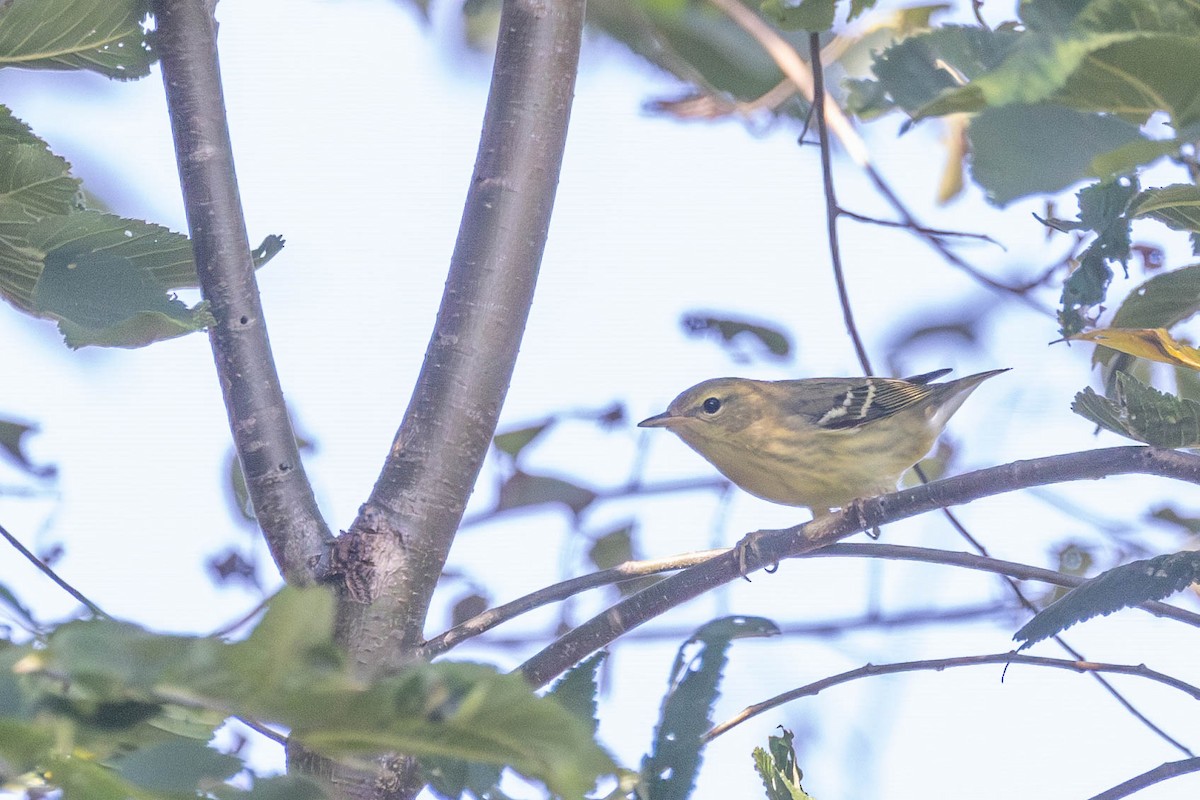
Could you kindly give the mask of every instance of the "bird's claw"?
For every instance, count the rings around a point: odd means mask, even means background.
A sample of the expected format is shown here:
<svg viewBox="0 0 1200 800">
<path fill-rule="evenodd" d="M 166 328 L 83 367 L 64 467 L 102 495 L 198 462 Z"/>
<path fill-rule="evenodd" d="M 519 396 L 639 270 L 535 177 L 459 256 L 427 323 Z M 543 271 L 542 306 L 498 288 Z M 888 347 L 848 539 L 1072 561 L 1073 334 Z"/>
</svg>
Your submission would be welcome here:
<svg viewBox="0 0 1200 800">
<path fill-rule="evenodd" d="M 756 563 L 762 559 L 759 548 L 759 541 L 769 532 L 760 530 L 749 533 L 745 536 L 735 545 L 734 549 L 739 575 L 748 582 L 750 581 L 748 574 L 750 570 L 749 563 L 751 556 Z M 778 562 L 773 562 L 762 569 L 769 574 L 774 573 L 778 568 Z"/>
</svg>

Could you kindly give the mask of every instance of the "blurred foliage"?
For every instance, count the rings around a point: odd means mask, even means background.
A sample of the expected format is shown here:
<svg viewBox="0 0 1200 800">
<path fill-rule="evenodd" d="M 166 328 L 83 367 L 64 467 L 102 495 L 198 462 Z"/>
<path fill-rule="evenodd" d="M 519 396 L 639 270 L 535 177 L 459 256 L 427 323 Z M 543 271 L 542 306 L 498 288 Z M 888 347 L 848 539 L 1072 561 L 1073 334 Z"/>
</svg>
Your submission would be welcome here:
<svg viewBox="0 0 1200 800">
<path fill-rule="evenodd" d="M 54 476 L 58 470 L 52 465 L 37 465 L 31 458 L 26 450 L 27 438 L 29 434 L 37 431 L 37 426 L 10 420 L 0 419 L 0 452 L 4 452 L 23 472 L 38 478 L 49 478 Z"/>
<path fill-rule="evenodd" d="M 686 334 L 692 338 L 713 337 L 730 355 L 733 360 L 742 363 L 747 363 L 757 356 L 775 360 L 787 360 L 793 357 L 793 346 L 789 334 L 776 324 L 733 318 L 708 312 L 694 312 L 683 315 L 681 323 Z"/>
<path fill-rule="evenodd" d="M 157 634 L 130 624 L 102 618 L 63 623 L 35 646 L 0 645 L 0 780 L 25 787 L 43 785 L 62 788 L 66 798 L 192 796 L 220 785 L 223 796 L 254 797 L 222 783 L 247 768 L 241 759 L 212 750 L 206 743 L 229 716 L 238 715 L 282 727 L 309 750 L 337 759 L 355 759 L 398 750 L 425 759 L 450 759 L 512 769 L 544 783 L 557 795 L 580 797 L 615 766 L 592 740 L 592 727 L 551 699 L 537 697 L 519 675 L 504 675 L 482 665 L 450 662 L 416 665 L 370 685 L 353 678 L 331 637 L 334 600 L 325 589 L 284 590 L 273 598 L 263 618 L 245 641 L 230 644 L 217 639 Z"/>
</svg>

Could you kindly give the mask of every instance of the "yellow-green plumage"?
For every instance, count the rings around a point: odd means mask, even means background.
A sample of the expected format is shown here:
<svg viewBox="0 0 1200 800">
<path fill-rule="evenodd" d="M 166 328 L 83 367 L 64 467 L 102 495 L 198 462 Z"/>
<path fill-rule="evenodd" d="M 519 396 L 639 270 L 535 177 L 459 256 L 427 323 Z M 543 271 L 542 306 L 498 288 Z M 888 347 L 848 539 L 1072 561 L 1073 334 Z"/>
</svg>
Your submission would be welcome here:
<svg viewBox="0 0 1200 800">
<path fill-rule="evenodd" d="M 1007 370 L 993 370 L 940 384 L 929 383 L 950 371 L 942 370 L 906 379 L 872 378 L 819 378 L 771 382 L 734 378 L 719 378 L 703 382 L 683 392 L 669 404 L 668 411 L 638 423 L 643 427 L 664 427 L 677 435 L 739 487 L 761 498 L 781 504 L 808 507 L 818 516 L 858 499 L 893 491 L 901 475 L 927 454 L 946 423 L 980 382 Z"/>
</svg>

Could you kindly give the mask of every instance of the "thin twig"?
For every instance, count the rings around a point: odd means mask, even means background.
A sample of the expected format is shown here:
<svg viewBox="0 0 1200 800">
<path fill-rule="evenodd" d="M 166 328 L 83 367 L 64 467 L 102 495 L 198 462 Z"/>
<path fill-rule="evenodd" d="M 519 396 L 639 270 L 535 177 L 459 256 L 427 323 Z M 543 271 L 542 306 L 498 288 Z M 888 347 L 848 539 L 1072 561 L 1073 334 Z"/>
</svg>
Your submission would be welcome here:
<svg viewBox="0 0 1200 800">
<path fill-rule="evenodd" d="M 288 736 L 275 731 L 263 723 L 241 716 L 233 717 L 250 729 L 281 746 L 286 746 L 288 742 Z"/>
<path fill-rule="evenodd" d="M 1087 582 L 1086 578 L 1035 566 L 968 553 L 912 546 L 880 543 L 838 542 L 799 556 L 805 558 L 838 557 L 873 558 L 934 564 L 982 571 L 1023 580 L 1032 580 L 1062 587 L 1073 588 Z M 1155 600 L 1136 606 L 1155 616 L 1170 619 L 1200 628 L 1200 614 Z"/>
<path fill-rule="evenodd" d="M 785 637 L 839 638 L 851 633 L 871 630 L 890 631 L 901 628 L 913 628 L 931 625 L 968 624 L 1000 618 L 1011 618 L 1015 607 L 991 602 L 984 604 L 948 609 L 937 608 L 917 609 L 885 615 L 870 612 L 852 617 L 824 619 L 801 623 L 779 623 L 780 634 Z M 621 642 L 665 642 L 677 644 L 695 633 L 695 625 L 648 626 L 631 632 L 621 638 Z M 549 630 L 544 633 L 515 634 L 506 636 L 488 637 L 485 641 L 489 648 L 526 648 L 532 644 L 544 644 L 552 640 L 557 633 Z"/>
<path fill-rule="evenodd" d="M 1172 762 L 1167 762 L 1090 798 L 1090 800 L 1119 800 L 1168 779 L 1200 771 L 1200 758 L 1191 758 Z"/>
<path fill-rule="evenodd" d="M 885 227 L 899 228 L 913 231 L 926 236 L 972 239 L 989 243 L 1005 249 L 1003 245 L 992 237 L 986 234 L 921 227 L 915 228 L 905 222 L 877 218 L 854 212 L 842 207 L 838 207 L 839 216 L 845 216 L 860 222 Z M 1040 282 L 1027 287 L 1034 289 Z"/>
<path fill-rule="evenodd" d="M 1166 674 L 1150 669 L 1143 665 L 1114 664 L 1033 656 L 1009 652 L 983 655 L 921 660 L 879 665 L 870 664 L 816 681 L 747 707 L 727 721 L 713 727 L 702 738 L 706 743 L 753 717 L 798 698 L 815 695 L 828 688 L 868 677 L 920 671 L 939 672 L 950 668 L 996 664 L 1021 664 L 1071 670 L 1077 672 L 1094 674 L 1100 672 L 1131 675 L 1148 679 L 1181 691 L 1200 701 L 1200 688 Z"/>
<path fill-rule="evenodd" d="M 813 106 L 817 123 L 827 223 L 827 239 L 836 286 L 845 326 L 853 344 L 858 359 L 866 375 L 873 375 L 870 360 L 854 319 L 840 255 L 840 245 L 837 230 L 837 220 L 839 213 L 832 173 L 832 162 L 826 113 L 826 96 L 824 87 L 823 70 L 820 65 L 820 47 L 819 34 L 813 32 L 810 36 L 810 50 L 812 61 Z"/>
<path fill-rule="evenodd" d="M 1158 736 L 1185 754 L 1191 756 L 1192 751 L 1162 729 L 1139 710 L 1101 674 L 1093 673 L 1092 677 L 1127 711 Z M 970 534 L 954 513 L 947 507 L 941 511 L 960 536 L 972 546 L 981 556 L 989 557 L 988 550 L 980 541 Z M 1019 585 L 1010 577 L 1004 576 L 1005 582 L 1020 604 L 1030 612 L 1036 614 L 1038 609 L 1026 596 Z M 1053 640 L 1074 659 L 1084 661 L 1086 656 L 1067 643 L 1061 635 L 1054 635 Z M 929 483 L 928 479 L 921 467 L 917 464 L 914 468 L 922 483 Z"/>
<path fill-rule="evenodd" d="M 479 635 L 503 623 L 529 611 L 572 596 L 592 588 L 685 568 L 702 562 L 727 551 L 720 549 L 693 552 L 659 559 L 626 562 L 615 567 L 564 581 L 536 591 L 510 602 L 485 611 L 424 642 L 421 647 L 421 655 L 427 659 L 437 656 L 465 640 Z"/>
<path fill-rule="evenodd" d="M 0 536 L 4 537 L 15 550 L 62 589 L 83 605 L 94 615 L 98 617 L 108 618 L 109 615 L 77 589 L 57 574 L 53 569 L 25 547 L 16 537 L 0 524 Z"/>
<path fill-rule="evenodd" d="M 208 634 L 209 638 L 220 638 L 228 635 L 239 629 L 250 622 L 264 610 L 272 598 L 268 597 L 263 599 L 253 608 L 234 621 L 228 623 Z"/>
<path fill-rule="evenodd" d="M 1049 314 L 1050 310 L 1037 303 L 1024 289 L 1007 285 L 981 272 L 951 251 L 939 237 L 924 234 L 925 226 L 921 225 L 886 182 L 872 163 L 867 147 L 837 103 L 826 94 L 823 106 L 829 126 L 852 160 L 864 170 L 872 182 L 899 214 L 905 226 L 917 233 L 951 264 L 988 287 L 1014 296 L 1040 312 Z M 758 42 L 784 75 L 791 79 L 809 101 L 815 103 L 813 70 L 797 53 L 791 44 L 770 27 L 752 9 L 736 0 L 709 0 Z"/>
</svg>

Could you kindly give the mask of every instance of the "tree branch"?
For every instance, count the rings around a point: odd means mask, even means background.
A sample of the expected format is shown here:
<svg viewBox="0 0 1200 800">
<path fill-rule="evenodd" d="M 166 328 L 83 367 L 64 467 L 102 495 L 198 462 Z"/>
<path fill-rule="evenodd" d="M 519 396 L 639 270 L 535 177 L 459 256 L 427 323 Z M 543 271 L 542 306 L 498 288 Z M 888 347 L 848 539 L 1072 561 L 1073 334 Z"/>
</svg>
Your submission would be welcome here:
<svg viewBox="0 0 1200 800">
<path fill-rule="evenodd" d="M 626 631 L 721 584 L 741 578 L 746 573 L 819 548 L 861 531 L 938 508 L 1038 485 L 1079 480 L 1100 479 L 1111 475 L 1141 473 L 1200 484 L 1200 456 L 1148 447 L 1115 447 L 1021 461 L 949 478 L 907 490 L 855 502 L 841 512 L 786 529 L 758 531 L 745 538 L 738 548 L 667 578 L 628 598 L 564 635 L 518 668 L 533 685 L 541 686 L 595 650 L 606 645 Z"/>
<path fill-rule="evenodd" d="M 548 4 L 527 0 L 505 0 L 495 66 L 475 168 L 441 306 L 414 393 L 374 489 L 353 524 L 334 549 L 331 568 L 342 573 L 346 589 L 338 632 L 365 676 L 383 674 L 412 658 L 421 641 L 426 610 L 494 432 L 528 315 L 549 224 L 564 146 L 576 71 L 583 16 L 583 0 Z"/>
<path fill-rule="evenodd" d="M 252 261 L 236 179 L 217 56 L 216 25 L 209 0 L 153 0 L 156 23 L 155 45 L 160 57 L 184 201 L 201 290 L 217 322 L 208 331 L 235 446 L 257 518 L 277 566 L 287 583 L 304 584 L 312 581 L 311 565 L 332 537 L 321 516 L 299 454 L 270 347 Z"/>
<path fill-rule="evenodd" d="M 592 588 L 676 570 L 695 565 L 727 551 L 726 549 L 693 552 L 660 559 L 625 562 L 615 567 L 570 579 L 533 592 L 510 602 L 485 611 L 423 643 L 421 650 L 424 658 L 432 658 L 445 652 L 463 641 L 481 634 L 503 623 L 542 606 L 565 599 Z"/>
<path fill-rule="evenodd" d="M 1033 656 L 1009 652 L 1004 653 L 922 660 L 880 665 L 870 664 L 816 681 L 747 707 L 730 719 L 713 727 L 701 738 L 707 742 L 727 732 L 738 725 L 760 714 L 802 697 L 815 695 L 830 687 L 869 677 L 919 671 L 942 671 L 949 668 L 995 664 L 1019 664 L 1071 670 L 1082 673 L 1105 673 L 1134 675 L 1167 685 L 1200 701 L 1200 688 L 1168 675 L 1148 668 L 1144 665 L 1124 665 Z"/>
<path fill-rule="evenodd" d="M 1194 757 L 1173 762 L 1167 762 L 1090 798 L 1090 800 L 1117 800 L 1127 797 L 1164 780 L 1200 771 L 1200 757 Z"/>
<path fill-rule="evenodd" d="M 687 568 L 729 552 L 731 547 L 680 554 L 666 558 L 626 562 L 615 567 L 570 579 L 535 591 L 510 602 L 487 610 L 426 641 L 421 647 L 423 658 L 433 658 L 468 640 L 535 609 L 601 586 Z M 1021 580 L 1031 580 L 1071 588 L 1086 582 L 1086 578 L 1039 567 L 967 553 L 928 548 L 871 542 L 830 544 L 795 558 L 846 557 L 906 561 L 961 567 Z M 1152 600 L 1137 606 L 1153 615 L 1200 627 L 1200 614 Z M 781 627 L 786 635 L 790 632 L 809 633 L 830 630 L 841 630 L 870 623 L 870 618 L 865 621 L 844 620 Z M 528 644 L 532 641 L 544 641 L 546 637 L 524 637 L 518 640 L 510 638 L 498 644 Z M 678 637 L 675 633 L 655 630 L 657 638 Z M 904 614 L 886 619 L 903 620 Z M 685 637 L 690 630 L 678 634 Z"/>
</svg>

